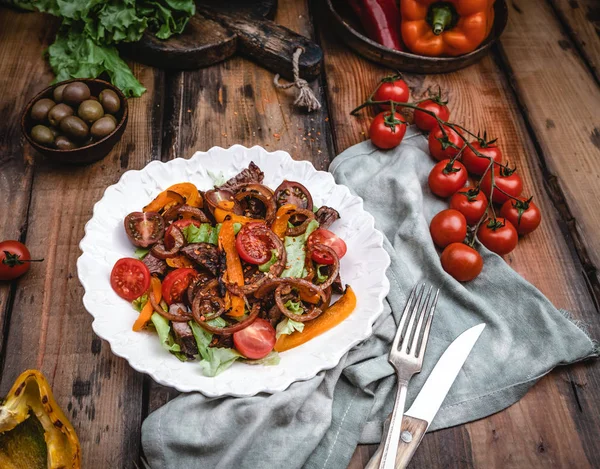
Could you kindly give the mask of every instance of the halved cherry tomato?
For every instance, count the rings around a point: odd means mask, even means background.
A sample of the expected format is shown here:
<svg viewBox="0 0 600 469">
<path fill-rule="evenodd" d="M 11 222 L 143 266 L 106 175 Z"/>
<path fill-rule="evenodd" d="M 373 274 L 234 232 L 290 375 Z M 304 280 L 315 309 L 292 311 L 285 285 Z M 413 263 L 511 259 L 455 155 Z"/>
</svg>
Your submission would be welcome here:
<svg viewBox="0 0 600 469">
<path fill-rule="evenodd" d="M 263 264 L 271 258 L 271 251 L 272 247 L 269 238 L 264 234 L 266 228 L 264 223 L 258 222 L 251 222 L 242 227 L 236 238 L 236 249 L 241 259 L 248 263 L 258 265 Z"/>
<path fill-rule="evenodd" d="M 438 116 L 441 120 L 446 121 L 449 119 L 450 114 L 450 110 L 445 104 L 441 104 L 434 99 L 430 99 L 417 104 L 417 107 L 432 112 Z M 414 114 L 414 122 L 420 130 L 429 132 L 438 126 L 437 120 L 432 116 L 424 112 L 415 109 Z"/>
<path fill-rule="evenodd" d="M 431 221 L 430 226 L 430 233 L 434 242 L 438 247 L 443 248 L 452 243 L 460 243 L 465 239 L 467 232 L 467 224 L 464 215 L 459 211 L 451 209 L 446 209 L 435 215 Z"/>
<path fill-rule="evenodd" d="M 371 99 L 375 101 L 392 101 L 405 103 L 409 101 L 410 92 L 408 86 L 405 81 L 399 78 L 395 79 L 395 80 L 391 77 L 382 82 Z M 390 104 L 380 104 L 379 107 L 384 110 L 390 110 Z"/>
<path fill-rule="evenodd" d="M 148 268 L 142 261 L 132 258 L 122 258 L 116 262 L 112 270 L 110 280 L 111 286 L 116 293 L 121 297 L 129 301 L 133 301 L 144 293 L 150 287 L 150 273 Z"/>
<path fill-rule="evenodd" d="M 541 221 L 541 213 L 538 207 L 531 199 L 527 199 L 520 197 L 518 201 L 511 199 L 506 201 L 501 208 L 501 215 L 513 224 L 519 234 L 524 235 L 534 231 L 539 225 Z"/>
<path fill-rule="evenodd" d="M 369 131 L 369 135 L 373 144 L 381 149 L 390 149 L 399 145 L 404 137 L 406 130 L 406 125 L 402 116 L 395 111 L 392 117 L 390 110 L 379 114 L 375 117 L 371 123 Z"/>
<path fill-rule="evenodd" d="M 463 282 L 472 280 L 479 275 L 483 267 L 483 261 L 481 255 L 473 248 L 462 243 L 457 242 L 447 246 L 442 253 L 441 258 L 441 262 L 443 269 L 458 281 Z"/>
<path fill-rule="evenodd" d="M 518 235 L 516 230 L 510 222 L 504 218 L 497 217 L 496 220 L 490 218 L 481 225 L 477 233 L 477 237 L 484 246 L 490 250 L 500 255 L 504 255 L 509 253 L 517 246 L 518 240 Z"/>
<path fill-rule="evenodd" d="M 432 169 L 428 178 L 428 183 L 431 190 L 434 194 L 440 197 L 450 197 L 464 186 L 467 180 L 468 176 L 466 169 L 459 161 L 454 161 L 451 165 L 451 160 L 447 159 L 436 164 Z"/>
<path fill-rule="evenodd" d="M 450 208 L 460 212 L 466 217 L 467 224 L 472 225 L 476 224 L 481 218 L 485 212 L 488 205 L 487 199 L 483 192 L 477 188 L 470 188 L 455 193 L 450 200 Z"/>
<path fill-rule="evenodd" d="M 461 161 L 468 171 L 470 173 L 476 175 L 482 175 L 490 164 L 490 159 L 476 155 L 470 146 L 467 146 L 463 152 L 461 157 Z M 492 143 L 485 143 L 483 144 L 478 141 L 475 141 L 470 144 L 475 150 L 499 163 L 502 163 L 502 153 L 499 147 L 498 147 Z"/>
<path fill-rule="evenodd" d="M 165 226 L 164 220 L 160 214 L 156 212 L 133 212 L 125 217 L 124 224 L 126 233 L 131 242 L 136 246 L 145 248 L 161 240 L 164 232 Z"/>
<path fill-rule="evenodd" d="M 177 226 L 180 230 L 185 228 L 191 224 L 193 224 L 197 227 L 200 227 L 201 223 L 197 220 L 189 218 L 185 219 L 180 219 L 173 222 L 172 225 L 173 225 Z"/>
<path fill-rule="evenodd" d="M 275 199 L 278 207 L 288 204 L 291 204 L 298 208 L 303 209 L 312 210 L 313 206 L 312 196 L 306 187 L 298 182 L 285 180 L 275 189 Z"/>
<path fill-rule="evenodd" d="M 428 140 L 430 154 L 439 161 L 446 159 L 451 159 L 456 156 L 464 144 L 460 135 L 450 127 L 444 125 L 445 136 L 441 128 L 439 125 L 433 129 L 429 135 Z"/>
<path fill-rule="evenodd" d="M 180 268 L 167 274 L 162 284 L 162 297 L 169 305 L 181 301 L 182 295 L 186 293 L 187 289 L 192 281 L 198 274 L 194 268 Z"/>
<path fill-rule="evenodd" d="M 309 251 L 312 251 L 312 260 L 317 263 L 330 265 L 334 263 L 334 259 L 328 254 L 313 248 L 315 244 L 322 244 L 333 249 L 337 255 L 339 259 L 343 258 L 347 251 L 347 246 L 343 239 L 339 237 L 334 233 L 326 229 L 320 228 L 309 235 L 307 242 L 307 247 Z"/>
<path fill-rule="evenodd" d="M 233 334 L 233 339 L 235 347 L 241 354 L 250 359 L 260 359 L 265 357 L 272 351 L 276 341 L 276 331 L 268 321 L 259 317 L 249 326 Z"/>
<path fill-rule="evenodd" d="M 517 197 L 523 192 L 523 186 L 522 179 L 516 171 L 517 170 L 504 167 L 499 167 L 495 165 L 494 172 L 494 181 L 497 188 L 495 188 L 492 197 L 492 201 L 495 203 L 502 204 L 509 200 L 510 198 L 499 190 L 501 190 L 513 197 Z M 481 190 L 489 197 L 491 186 L 491 171 L 489 171 L 482 180 L 480 186 Z"/>
</svg>

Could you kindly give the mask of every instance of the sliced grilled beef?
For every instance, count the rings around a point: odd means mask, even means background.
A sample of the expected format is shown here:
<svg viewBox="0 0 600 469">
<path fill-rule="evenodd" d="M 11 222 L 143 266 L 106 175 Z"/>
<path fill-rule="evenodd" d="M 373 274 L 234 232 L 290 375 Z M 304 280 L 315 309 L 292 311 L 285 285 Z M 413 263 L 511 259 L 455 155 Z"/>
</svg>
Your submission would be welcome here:
<svg viewBox="0 0 600 469">
<path fill-rule="evenodd" d="M 165 260 L 160 259 L 149 252 L 143 259 L 144 264 L 149 268 L 150 274 L 154 274 L 163 275 L 165 274 L 167 269 L 167 265 Z"/>
<path fill-rule="evenodd" d="M 187 322 L 172 322 L 172 329 L 174 333 L 175 340 L 180 346 L 182 351 L 187 357 L 191 359 L 199 353 L 195 339 L 191 328 Z"/>
<path fill-rule="evenodd" d="M 180 251 L 187 257 L 209 271 L 215 276 L 219 276 L 220 264 L 221 264 L 218 250 L 216 246 L 209 243 L 194 243 L 184 247 Z"/>
<path fill-rule="evenodd" d="M 252 161 L 247 168 L 243 170 L 237 175 L 230 179 L 220 186 L 220 189 L 224 189 L 233 190 L 240 184 L 252 183 L 257 183 L 261 184 L 264 178 L 264 174 L 257 165 Z"/>
<path fill-rule="evenodd" d="M 326 229 L 330 227 L 336 220 L 340 218 L 339 213 L 335 209 L 325 206 L 321 206 L 316 213 L 316 218 L 319 223 L 320 227 Z"/>
</svg>

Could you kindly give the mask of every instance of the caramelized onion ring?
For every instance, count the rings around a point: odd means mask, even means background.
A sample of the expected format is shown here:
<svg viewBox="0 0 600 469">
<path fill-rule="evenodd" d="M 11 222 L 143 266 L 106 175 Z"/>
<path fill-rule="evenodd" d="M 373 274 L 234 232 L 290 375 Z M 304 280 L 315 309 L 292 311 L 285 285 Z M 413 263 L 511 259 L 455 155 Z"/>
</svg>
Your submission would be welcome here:
<svg viewBox="0 0 600 469">
<path fill-rule="evenodd" d="M 157 303 L 153 293 L 151 291 L 148 296 L 151 304 L 155 312 L 156 312 L 167 319 L 174 322 L 185 322 L 189 321 L 192 317 L 189 313 L 183 310 L 180 303 L 176 303 L 170 306 L 169 311 L 166 311 Z"/>
<path fill-rule="evenodd" d="M 185 238 L 183 234 L 179 228 L 175 225 L 171 225 L 170 229 L 170 233 L 174 240 L 174 244 L 173 249 L 167 250 L 163 242 L 158 243 L 151 249 L 151 253 L 156 257 L 163 259 L 171 258 L 177 256 L 179 251 L 185 244 Z"/>
<path fill-rule="evenodd" d="M 219 203 L 223 201 L 235 201 L 234 195 L 232 191 L 225 189 L 219 189 L 215 188 L 204 193 L 204 198 L 207 204 L 208 209 L 212 215 L 213 214 Z M 239 204 L 235 203 L 233 212 L 238 215 L 242 215 L 241 207 L 239 207 Z"/>
<path fill-rule="evenodd" d="M 314 250 L 318 250 L 326 253 L 334 259 L 334 263 L 331 265 L 330 274 L 325 282 L 316 286 L 322 290 L 323 290 L 332 285 L 339 273 L 339 258 L 336 252 L 330 247 L 323 244 L 315 244 L 313 247 Z M 312 253 L 308 253 L 309 255 Z"/>
<path fill-rule="evenodd" d="M 315 214 L 311 210 L 303 209 L 299 209 L 294 210 L 294 212 L 290 218 L 297 215 L 304 216 L 305 220 L 299 225 L 292 228 L 287 228 L 286 232 L 286 236 L 298 236 L 301 234 L 305 233 L 307 228 L 311 221 L 315 219 Z"/>
<path fill-rule="evenodd" d="M 254 294 L 257 299 L 261 299 L 265 297 L 278 287 L 281 285 L 286 284 L 298 290 L 303 301 L 315 304 L 325 301 L 326 297 L 324 291 L 318 286 L 310 282 L 303 279 L 293 278 L 274 278 L 264 283 Z"/>
<path fill-rule="evenodd" d="M 265 222 L 270 225 L 275 220 L 277 207 L 273 191 L 269 188 L 261 184 L 251 183 L 247 183 L 239 186 L 234 197 L 239 202 L 243 201 L 247 197 L 256 199 L 260 201 L 264 204 L 266 212 L 265 215 Z"/>
<path fill-rule="evenodd" d="M 194 318 L 198 324 L 206 330 L 214 334 L 223 335 L 230 335 L 243 329 L 251 325 L 256 319 L 260 311 L 260 306 L 257 304 L 253 304 L 252 310 L 250 314 L 247 318 L 240 322 L 228 327 L 221 328 L 208 325 L 205 321 L 198 321 L 198 318 Z"/>
<path fill-rule="evenodd" d="M 282 296 L 282 294 L 289 294 L 291 291 L 291 286 L 284 284 L 280 284 L 275 290 L 275 294 L 274 296 L 276 304 L 281 313 L 291 319 L 295 321 L 301 322 L 305 322 L 314 319 L 322 314 L 322 310 L 314 305 L 312 305 L 306 314 L 299 315 L 292 312 L 285 306 Z"/>
</svg>

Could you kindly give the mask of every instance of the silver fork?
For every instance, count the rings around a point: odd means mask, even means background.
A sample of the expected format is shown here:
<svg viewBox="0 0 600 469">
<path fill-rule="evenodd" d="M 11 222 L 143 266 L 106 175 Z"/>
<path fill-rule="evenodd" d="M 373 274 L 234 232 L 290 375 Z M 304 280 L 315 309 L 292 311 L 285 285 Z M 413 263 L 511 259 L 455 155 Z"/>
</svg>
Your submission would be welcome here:
<svg viewBox="0 0 600 469">
<path fill-rule="evenodd" d="M 398 385 L 395 403 L 392 414 L 379 467 L 379 469 L 394 469 L 404 410 L 408 384 L 413 375 L 420 372 L 432 322 L 439 294 L 439 288 L 432 297 L 433 287 L 429 287 L 427 294 L 425 295 L 426 285 L 422 284 L 420 288 L 416 285 L 412 291 L 402 314 L 401 320 L 389 356 L 389 362 L 396 370 Z M 419 337 L 423 329 L 422 339 L 419 346 Z M 404 331 L 407 320 L 408 325 Z"/>
</svg>

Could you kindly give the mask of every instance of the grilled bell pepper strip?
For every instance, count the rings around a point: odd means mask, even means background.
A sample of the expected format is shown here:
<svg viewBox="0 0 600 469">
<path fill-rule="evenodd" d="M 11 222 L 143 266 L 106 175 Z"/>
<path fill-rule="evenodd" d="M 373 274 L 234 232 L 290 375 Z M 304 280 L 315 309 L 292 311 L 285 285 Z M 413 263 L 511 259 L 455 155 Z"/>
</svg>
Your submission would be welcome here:
<svg viewBox="0 0 600 469">
<path fill-rule="evenodd" d="M 302 332 L 294 332 L 288 335 L 282 335 L 278 338 L 274 348 L 275 351 L 282 352 L 298 346 L 308 341 L 332 328 L 340 323 L 350 315 L 356 306 L 356 297 L 351 287 L 347 286 L 344 295 L 333 305 L 316 318 L 303 324 L 304 328 Z"/>
<path fill-rule="evenodd" d="M 391 49 L 398 50 L 403 50 L 398 31 L 400 20 L 400 14 L 395 0 L 350 0 L 350 4 L 358 17 L 367 33 L 368 37 L 380 44 Z"/>
<path fill-rule="evenodd" d="M 240 287 L 244 285 L 244 276 L 241 261 L 235 245 L 235 237 L 233 224 L 233 220 L 225 220 L 222 225 L 219 234 L 219 247 L 225 252 L 226 258 L 226 264 L 225 281 L 236 284 Z M 227 292 L 225 302 L 227 307 L 231 308 L 228 315 L 234 317 L 244 316 L 245 303 L 243 298 Z"/>
<path fill-rule="evenodd" d="M 296 210 L 296 206 L 293 204 L 284 204 L 278 209 L 276 214 L 276 218 L 271 227 L 271 229 L 279 238 L 283 240 L 288 227 L 288 222 L 291 216 L 294 212 Z"/>
<path fill-rule="evenodd" d="M 13 385 L 0 408 L 0 433 L 8 432 L 27 419 L 31 412 L 36 416 L 43 428 L 47 451 L 47 469 L 81 469 L 81 452 L 79 440 L 73 427 L 54 399 L 52 391 L 47 381 L 41 372 L 37 370 L 27 370 L 20 375 Z"/>
<path fill-rule="evenodd" d="M 235 214 L 233 211 L 235 203 L 232 201 L 224 200 L 220 201 L 214 211 L 213 215 L 218 223 L 223 223 L 227 219 L 233 221 L 231 222 L 240 223 L 243 225 L 250 222 L 255 221 L 254 219 L 240 215 Z"/>
<path fill-rule="evenodd" d="M 141 331 L 150 320 L 152 315 L 154 311 L 152 306 L 151 301 L 148 300 L 142 309 L 132 328 L 132 330 L 137 332 Z M 153 295 L 157 303 L 160 303 L 162 296 L 162 287 L 161 282 L 158 278 L 153 276 L 151 279 L 151 286 L 148 293 Z"/>
<path fill-rule="evenodd" d="M 455 56 L 469 53 L 476 49 L 486 38 L 492 29 L 494 18 L 494 0 L 401 0 L 401 34 L 405 45 L 413 53 L 429 56 L 440 56 L 444 55 Z"/>
<path fill-rule="evenodd" d="M 180 183 L 171 186 L 161 193 L 149 204 L 143 208 L 143 212 L 159 212 L 176 204 L 186 204 L 193 207 L 202 208 L 203 206 L 203 199 L 195 185 L 191 183 Z"/>
</svg>

